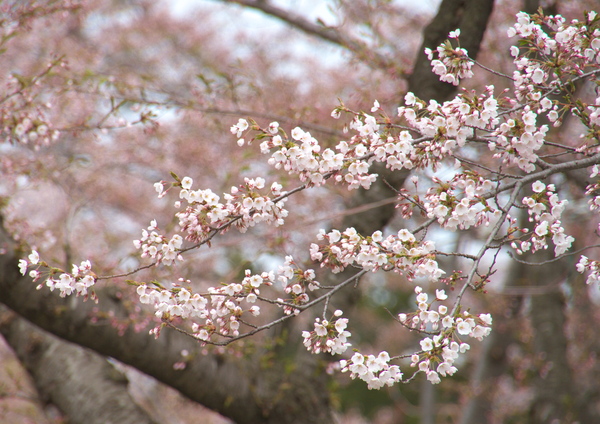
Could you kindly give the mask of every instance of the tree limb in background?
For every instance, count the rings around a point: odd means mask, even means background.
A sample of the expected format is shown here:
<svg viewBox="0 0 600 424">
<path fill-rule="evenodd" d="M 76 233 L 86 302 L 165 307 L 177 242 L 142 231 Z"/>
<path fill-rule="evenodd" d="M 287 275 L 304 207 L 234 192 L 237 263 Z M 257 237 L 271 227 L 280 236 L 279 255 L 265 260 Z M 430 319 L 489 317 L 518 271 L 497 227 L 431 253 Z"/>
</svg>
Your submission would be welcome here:
<svg viewBox="0 0 600 424">
<path fill-rule="evenodd" d="M 39 329 L 15 314 L 3 308 L 0 331 L 31 375 L 42 398 L 57 406 L 68 418 L 71 424 L 151 424 L 155 423 L 131 398 L 127 389 L 127 379 L 103 357 L 93 352 L 61 340 Z"/>
<path fill-rule="evenodd" d="M 15 243 L 9 238 L 4 229 L 0 226 L 0 246 L 6 254 L 0 256 L 0 302 L 38 326 L 66 340 L 91 349 L 103 355 L 112 357 L 145 373 L 174 388 L 187 397 L 239 423 L 296 423 L 311 422 L 328 423 L 332 420 L 328 396 L 321 373 L 313 372 L 308 365 L 299 372 L 284 371 L 284 364 L 275 361 L 267 367 L 261 366 L 261 357 L 266 351 L 238 358 L 233 355 L 201 355 L 199 343 L 183 334 L 166 329 L 157 340 L 145 330 L 137 332 L 130 326 L 122 333 L 107 321 L 91 322 L 90 317 L 111 313 L 118 317 L 126 317 L 128 312 L 118 296 L 110 295 L 105 291 L 99 293 L 100 302 L 98 306 L 91 301 L 83 302 L 58 297 L 53 293 L 35 290 L 35 285 L 30 278 L 21 276 L 18 270 L 18 253 Z M 186 369 L 175 369 L 173 365 L 186 360 Z M 183 349 L 190 353 L 186 359 L 182 357 Z"/>
<path fill-rule="evenodd" d="M 393 60 L 377 52 L 361 41 L 350 36 L 344 33 L 338 28 L 329 27 L 316 23 L 310 21 L 304 17 L 293 12 L 276 6 L 265 0 L 219 0 L 224 3 L 235 3 L 247 7 L 254 8 L 279 19 L 293 27 L 298 29 L 309 35 L 315 36 L 323 40 L 336 44 L 349 50 L 355 54 L 357 58 L 363 61 L 371 67 L 377 69 L 386 69 L 393 68 L 397 66 Z"/>
</svg>

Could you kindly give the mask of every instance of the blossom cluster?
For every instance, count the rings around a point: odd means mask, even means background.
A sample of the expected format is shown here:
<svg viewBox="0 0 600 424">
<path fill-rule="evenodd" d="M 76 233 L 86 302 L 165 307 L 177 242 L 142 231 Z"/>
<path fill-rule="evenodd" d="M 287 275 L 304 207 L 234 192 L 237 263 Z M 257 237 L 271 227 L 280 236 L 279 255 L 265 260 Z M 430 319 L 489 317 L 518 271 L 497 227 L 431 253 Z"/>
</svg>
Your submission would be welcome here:
<svg viewBox="0 0 600 424">
<path fill-rule="evenodd" d="M 573 20 L 569 22 L 561 15 L 551 16 L 535 15 L 531 16 L 521 11 L 517 16 L 517 22 L 508 31 L 508 37 L 518 36 L 526 42 L 527 53 L 537 52 L 538 58 L 520 57 L 521 63 L 526 74 L 532 75 L 535 83 L 540 84 L 546 81 L 550 69 L 555 72 L 563 74 L 580 75 L 586 72 L 586 68 L 600 63 L 600 31 L 597 27 L 597 12 L 588 12 L 585 21 Z M 566 60 L 552 64 L 548 59 L 559 55 Z M 510 52 L 516 57 L 520 56 L 520 49 L 514 46 Z M 544 25 L 553 31 L 549 34 L 544 30 Z"/>
<path fill-rule="evenodd" d="M 498 152 L 494 154 L 494 157 L 501 157 L 505 163 L 517 166 L 525 172 L 532 172 L 535 168 L 535 163 L 538 158 L 538 152 L 544 144 L 546 134 L 548 130 L 548 125 L 536 126 L 537 114 L 531 110 L 530 106 L 526 106 L 521 110 L 515 113 L 515 118 L 508 119 L 499 126 L 497 130 L 492 134 L 496 136 L 494 143 L 489 145 L 491 149 Z M 551 103 L 547 98 L 543 98 L 549 102 L 542 101 L 542 105 L 539 111 L 543 111 L 550 107 Z"/>
<path fill-rule="evenodd" d="M 451 180 L 443 182 L 434 176 L 431 181 L 437 185 L 429 188 L 426 195 L 426 199 L 423 203 L 423 207 L 426 211 L 429 218 L 436 218 L 439 224 L 450 230 L 465 229 L 489 224 L 492 218 L 498 217 L 500 211 L 494 208 L 486 199 L 494 187 L 493 182 L 478 175 L 461 173 L 454 176 Z"/>
<path fill-rule="evenodd" d="M 416 286 L 415 289 L 418 312 L 408 315 L 404 313 L 399 314 L 398 319 L 404 325 L 412 329 L 426 330 L 428 323 L 434 331 L 438 329 L 441 321 L 443 329 L 452 328 L 455 324 L 454 319 L 451 315 L 447 315 L 449 308 L 445 305 L 439 305 L 437 310 L 431 309 L 433 302 L 447 300 L 448 296 L 443 289 L 436 290 L 435 301 L 428 303 L 428 295 L 424 292 L 420 286 Z"/>
<path fill-rule="evenodd" d="M 592 260 L 585 256 L 586 255 L 581 255 L 580 259 L 576 266 L 576 270 L 580 273 L 590 272 L 589 273 L 586 279 L 586 282 L 588 285 L 593 284 L 600 284 L 600 261 Z"/>
<path fill-rule="evenodd" d="M 523 197 L 522 202 L 527 208 L 530 216 L 529 220 L 535 223 L 535 229 L 530 234 L 527 239 L 513 242 L 512 247 L 516 249 L 517 253 L 521 254 L 530 250 L 534 252 L 541 249 L 547 248 L 547 241 L 551 235 L 554 245 L 555 255 L 559 256 L 568 250 L 574 240 L 573 236 L 566 235 L 560 219 L 565 208 L 568 202 L 566 199 L 560 200 L 556 192 L 556 187 L 552 184 L 547 185 L 539 181 L 532 183 L 532 189 L 534 193 L 531 197 Z"/>
<path fill-rule="evenodd" d="M 303 345 L 311 352 L 317 354 L 323 352 L 328 352 L 332 354 L 343 354 L 351 344 L 346 341 L 352 334 L 346 330 L 349 319 L 341 317 L 343 313 L 341 310 L 336 310 L 333 315 L 333 318 L 329 320 L 317 318 L 315 319 L 313 331 L 302 331 Z"/>
<path fill-rule="evenodd" d="M 19 268 L 22 275 L 26 274 L 29 267 L 36 266 L 36 269 L 32 269 L 29 274 L 33 281 L 37 281 L 45 275 L 47 275 L 45 282 L 38 285 L 37 290 L 41 289 L 44 284 L 52 291 L 59 290 L 61 298 L 73 294 L 87 298 L 90 294 L 94 298 L 94 293 L 88 293 L 88 290 L 96 283 L 97 277 L 92 271 L 90 261 L 86 260 L 81 262 L 80 265 L 73 264 L 71 273 L 69 273 L 57 268 L 52 268 L 47 272 L 41 272 L 40 268 L 49 266 L 45 262 L 41 261 L 38 252 L 33 250 L 27 259 L 19 259 Z"/>
<path fill-rule="evenodd" d="M 453 99 L 442 104 L 432 99 L 427 103 L 419 99 L 411 92 L 407 93 L 404 98 L 405 105 L 398 108 L 398 117 L 404 118 L 411 128 L 418 132 L 422 137 L 414 140 L 406 130 L 400 132 L 397 149 L 401 150 L 405 157 L 409 159 L 408 166 L 398 165 L 397 160 L 402 163 L 403 156 L 397 156 L 396 159 L 390 157 L 388 152 L 392 146 L 388 144 L 384 145 L 385 150 L 375 148 L 376 157 L 392 169 L 419 167 L 423 168 L 431 166 L 435 170 L 440 160 L 447 158 L 456 149 L 464 146 L 468 139 L 474 135 L 474 129 L 490 130 L 496 127 L 499 122 L 498 100 L 493 96 L 494 86 L 486 86 L 485 92 L 480 95 L 463 92 Z M 412 146 L 410 150 L 405 142 L 410 142 Z"/>
<path fill-rule="evenodd" d="M 52 102 L 47 99 L 40 101 L 43 86 L 40 82 L 52 73 L 59 73 L 61 68 L 68 66 L 64 58 L 58 58 L 47 64 L 43 70 L 35 76 L 27 77 L 14 73 L 5 76 L 6 80 L 5 87 L 6 94 L 0 103 L 0 136 L 8 142 L 30 144 L 36 149 L 58 139 L 60 132 L 54 128 L 46 113 L 52 108 Z M 12 26 L 4 24 L 0 32 Z"/>
<path fill-rule="evenodd" d="M 454 85 L 458 85 L 461 79 L 466 79 L 470 78 L 474 75 L 472 70 L 473 64 L 472 60 L 468 56 L 468 52 L 463 48 L 457 47 L 453 47 L 450 41 L 447 41 L 436 48 L 438 59 L 434 59 L 434 52 L 430 49 L 426 47 L 425 52 L 431 64 L 434 73 L 440 76 L 440 80 Z M 449 38 L 456 39 L 460 36 L 460 28 L 449 33 Z"/>
<path fill-rule="evenodd" d="M 589 184 L 586 188 L 586 192 L 585 194 L 591 197 L 588 201 L 590 211 L 595 212 L 600 211 L 600 183 L 597 182 L 593 184 Z M 595 165 L 592 169 L 590 174 L 590 178 L 596 178 L 600 173 L 600 165 Z"/>
<path fill-rule="evenodd" d="M 464 353 L 470 349 L 470 344 L 461 341 L 461 337 L 470 337 L 481 340 L 491 332 L 492 317 L 488 314 L 473 315 L 468 312 L 450 312 L 446 305 L 440 304 L 434 309 L 434 303 L 445 301 L 448 297 L 444 290 L 436 290 L 435 298 L 429 302 L 429 297 L 420 286 L 416 286 L 415 291 L 418 310 L 410 314 L 403 313 L 398 315 L 398 320 L 407 327 L 430 335 L 420 341 L 421 350 L 411 355 L 411 366 L 426 374 L 428 380 L 434 384 L 440 383 L 442 377 L 452 375 L 457 371 L 455 362 L 460 353 Z M 350 360 L 341 360 L 340 364 L 342 372 L 350 371 L 351 378 L 359 378 L 365 381 L 370 389 L 376 389 L 402 381 L 402 373 L 397 365 L 390 365 L 391 358 L 388 353 L 384 351 L 377 356 L 371 355 L 365 356 L 357 351 Z"/>
<path fill-rule="evenodd" d="M 48 145 L 52 141 L 57 140 L 60 134 L 59 131 L 50 129 L 50 124 L 42 120 L 43 116 L 40 111 L 34 115 L 34 111 L 28 113 L 24 113 L 14 119 L 11 125 L 4 127 L 4 132 L 7 132 L 7 138 L 24 144 L 41 145 Z"/>
<path fill-rule="evenodd" d="M 457 311 L 449 311 L 447 305 L 441 304 L 434 308 L 434 303 L 446 300 L 448 297 L 444 290 L 436 290 L 436 297 L 430 302 L 427 293 L 423 292 L 421 287 L 417 286 L 415 290 L 418 311 L 410 314 L 403 313 L 398 315 L 399 321 L 408 328 L 419 331 L 430 333 L 432 337 L 426 337 L 420 341 L 421 351 L 411 356 L 411 366 L 416 367 L 427 375 L 427 379 L 435 384 L 440 382 L 440 376 L 453 375 L 457 370 L 454 364 L 458 355 L 470 349 L 470 345 L 460 341 L 460 337 L 468 336 L 481 341 L 485 337 L 491 333 L 492 318 L 490 314 L 480 314 L 476 316 L 466 311 L 461 314 Z"/>
<path fill-rule="evenodd" d="M 307 291 L 313 291 L 320 287 L 313 270 L 303 270 L 298 267 L 291 256 L 287 256 L 283 265 L 279 267 L 277 274 L 272 271 L 253 275 L 250 270 L 246 270 L 244 279 L 240 282 L 224 284 L 218 287 L 209 287 L 205 293 L 195 293 L 189 286 L 191 282 L 181 280 L 168 288 L 155 284 L 138 284 L 137 291 L 141 303 L 150 305 L 154 308 L 156 316 L 162 320 L 182 319 L 191 321 L 192 334 L 201 341 L 210 342 L 212 336 L 238 336 L 243 315 L 260 316 L 260 306 L 255 304 L 260 298 L 260 290 L 277 282 L 282 283 L 284 292 L 289 295 L 289 299 L 277 299 L 271 302 L 282 308 L 287 315 L 297 315 L 300 311 L 299 306 L 306 304 L 310 300 Z M 349 332 L 339 334 L 339 343 L 343 343 L 341 337 L 349 337 Z M 335 328 L 340 328 L 345 319 L 341 319 Z M 339 350 L 341 345 L 337 345 L 331 349 Z M 182 287 L 185 283 L 189 287 Z"/>
<path fill-rule="evenodd" d="M 454 364 L 460 353 L 464 353 L 470 349 L 470 345 L 466 343 L 459 343 L 446 338 L 442 339 L 439 335 L 432 338 L 426 338 L 421 341 L 421 347 L 424 353 L 411 355 L 411 367 L 417 367 L 422 372 L 426 374 L 427 379 L 433 384 L 437 384 L 441 382 L 440 376 L 452 376 L 457 370 Z"/>
<path fill-rule="evenodd" d="M 283 207 L 287 199 L 282 191 L 282 186 L 276 182 L 271 185 L 270 190 L 271 197 L 260 193 L 265 187 L 265 181 L 262 177 L 244 179 L 244 184 L 237 187 L 232 187 L 230 193 L 224 193 L 225 204 L 220 202 L 220 197 L 209 189 L 192 190 L 193 178 L 185 177 L 177 181 L 177 185 L 181 187 L 179 194 L 179 198 L 187 202 L 187 206 L 175 214 L 179 221 L 179 226 L 184 237 L 179 234 L 174 234 L 170 239 L 158 232 L 157 224 L 154 219 L 146 230 L 142 230 L 142 237 L 138 240 L 134 240 L 134 246 L 141 251 L 141 257 L 149 257 L 163 264 L 170 265 L 177 260 L 182 261 L 181 251 L 184 239 L 194 242 L 204 242 L 217 232 L 224 232 L 231 226 L 238 228 L 240 232 L 244 232 L 250 227 L 262 222 L 275 225 L 282 225 L 289 212 Z M 163 181 L 153 184 L 159 198 L 164 197 L 166 193 Z M 175 208 L 181 208 L 183 202 L 175 201 Z"/>
<path fill-rule="evenodd" d="M 182 280 L 172 288 L 168 289 L 158 286 L 150 286 L 146 284 L 139 284 L 136 290 L 142 304 L 150 304 L 155 310 L 155 315 L 162 320 L 171 320 L 175 318 L 191 320 L 192 333 L 200 340 L 209 341 L 212 335 L 233 336 L 238 336 L 242 317 L 244 313 L 257 317 L 260 313 L 260 307 L 254 304 L 260 294 L 260 287 L 271 285 L 275 278 L 273 273 L 263 273 L 259 275 L 252 275 L 250 271 L 246 269 L 245 276 L 241 283 L 234 283 L 226 284 L 220 287 L 210 287 L 205 294 L 194 293 L 191 288 L 181 287 Z M 241 306 L 243 301 L 250 306 L 246 308 Z"/>
<path fill-rule="evenodd" d="M 441 303 L 437 308 L 432 309 L 433 304 L 448 299 L 448 296 L 443 289 L 436 290 L 436 296 L 430 303 L 428 294 L 424 292 L 420 286 L 415 286 L 416 301 L 419 311 L 409 314 L 402 313 L 397 316 L 401 323 L 411 329 L 425 331 L 429 328 L 436 332 L 441 327 L 442 333 L 455 332 L 462 336 L 466 335 L 481 340 L 490 333 L 492 320 L 490 314 L 481 314 L 476 317 L 465 311 L 462 316 L 456 312 L 449 312 L 448 307 Z M 423 340 L 421 344 L 423 347 Z"/>
<path fill-rule="evenodd" d="M 185 176 L 180 183 L 181 189 L 178 196 L 187 202 L 187 206 L 175 215 L 179 220 L 179 225 L 187 240 L 198 242 L 206 240 L 215 230 L 224 231 L 231 225 L 235 226 L 240 232 L 244 232 L 250 227 L 262 222 L 275 225 L 282 225 L 289 212 L 283 207 L 287 199 L 282 191 L 282 186 L 275 182 L 270 187 L 270 195 L 261 194 L 265 186 L 265 179 L 260 177 L 254 178 L 245 178 L 244 183 L 238 187 L 232 187 L 230 192 L 223 195 L 225 203 L 221 203 L 221 198 L 209 189 L 192 190 L 193 179 Z M 163 193 L 162 183 L 157 183 L 156 187 L 160 197 Z M 182 202 L 178 201 L 175 206 L 179 208 Z"/>
<path fill-rule="evenodd" d="M 142 258 L 149 257 L 156 260 L 158 262 L 166 265 L 170 265 L 176 260 L 183 261 L 183 257 L 178 253 L 183 243 L 183 239 L 179 234 L 175 234 L 169 239 L 157 232 L 157 224 L 155 220 L 152 220 L 150 226 L 146 229 L 142 230 L 142 237 L 138 240 L 133 241 L 135 247 L 142 251 L 141 256 Z"/>
<path fill-rule="evenodd" d="M 597 72 L 600 61 L 600 31 L 596 12 L 587 13 L 585 21 L 574 20 L 567 22 L 563 16 L 530 15 L 520 12 L 517 16 L 517 22 L 508 31 L 509 37 L 520 36 L 523 47 L 512 46 L 511 50 L 516 68 L 512 76 L 514 81 L 516 101 L 529 103 L 531 112 L 541 113 L 546 112 L 548 120 L 558 126 L 561 122 L 559 104 L 548 99 L 547 95 L 560 89 L 566 79 L 580 77 L 588 73 L 592 75 Z M 591 136 L 598 122 L 598 98 L 593 105 L 588 105 L 583 102 L 569 106 L 571 112 L 580 117 L 589 129 Z M 539 146 L 540 140 L 532 140 L 532 147 Z M 546 32 L 544 28 L 549 28 L 551 32 Z M 569 111 L 565 105 L 563 112 Z M 560 60 L 554 59 L 560 56 Z"/>
<path fill-rule="evenodd" d="M 320 287 L 320 283 L 315 280 L 316 275 L 313 269 L 302 270 L 295 262 L 292 256 L 285 256 L 284 264 L 279 267 L 277 280 L 284 285 L 284 292 L 290 297 L 287 299 L 277 298 L 278 305 L 282 307 L 286 315 L 299 314 L 300 310 L 296 306 L 304 305 L 310 301 L 310 297 L 308 293 L 316 290 Z"/>
<path fill-rule="evenodd" d="M 391 359 L 387 351 L 382 351 L 377 356 L 371 355 L 366 356 L 357 352 L 348 360 L 340 360 L 341 372 L 349 372 L 352 379 L 358 378 L 366 382 L 369 389 L 379 389 L 385 386 L 392 386 L 396 383 L 402 381 L 403 375 L 398 365 L 390 365 Z"/>
<path fill-rule="evenodd" d="M 370 166 L 365 157 L 368 152 L 363 143 L 352 146 L 345 142 L 340 142 L 336 147 L 337 152 L 329 148 L 323 150 L 316 139 L 297 126 L 291 133 L 292 139 L 283 144 L 280 135 L 273 136 L 270 141 L 264 141 L 261 145 L 262 153 L 268 153 L 272 147 L 276 149 L 267 162 L 277 169 L 283 169 L 291 173 L 298 174 L 301 181 L 307 181 L 316 186 L 322 185 L 328 177 L 335 174 L 335 181 L 347 184 L 349 189 L 355 189 L 361 187 L 368 189 L 376 178 L 376 174 L 369 174 Z M 375 135 L 379 127 L 374 117 L 367 115 L 363 120 L 358 117 L 353 120 L 350 126 L 364 136 Z"/>
<path fill-rule="evenodd" d="M 331 268 L 333 272 L 340 272 L 348 266 L 355 265 L 367 270 L 376 271 L 380 269 L 404 273 L 409 280 L 418 277 L 426 277 L 431 281 L 436 281 L 445 273 L 439 267 L 435 259 L 435 245 L 433 241 L 418 241 L 414 235 L 406 229 L 401 229 L 397 233 L 384 237 L 381 231 L 374 232 L 371 236 L 365 237 L 361 235 L 353 228 L 348 228 L 343 232 L 333 229 L 328 234 L 322 229 L 317 236 L 318 240 L 328 241 L 323 247 L 313 243 L 310 248 L 311 259 L 320 262 L 322 267 Z"/>
</svg>

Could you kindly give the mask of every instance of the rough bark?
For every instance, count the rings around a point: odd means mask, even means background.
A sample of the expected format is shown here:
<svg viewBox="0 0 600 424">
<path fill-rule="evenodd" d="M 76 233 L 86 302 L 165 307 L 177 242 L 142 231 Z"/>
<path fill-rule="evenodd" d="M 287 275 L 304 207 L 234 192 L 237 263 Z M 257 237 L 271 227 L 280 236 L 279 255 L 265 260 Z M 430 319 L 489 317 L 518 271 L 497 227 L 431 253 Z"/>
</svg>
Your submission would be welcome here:
<svg viewBox="0 0 600 424">
<path fill-rule="evenodd" d="M 497 378 L 506 374 L 508 367 L 507 348 L 516 341 L 514 335 L 515 327 L 519 325 L 518 320 L 523 298 L 520 294 L 509 295 L 506 300 L 505 309 L 501 322 L 496 321 L 492 332 L 484 341 L 483 348 L 470 379 L 470 387 L 471 395 L 462 415 L 461 424 L 477 424 L 490 421 L 493 404 L 494 388 Z M 505 279 L 507 285 L 514 287 L 526 287 L 528 283 L 524 263 L 513 262 Z"/>
<path fill-rule="evenodd" d="M 559 283 L 565 280 L 565 272 L 567 268 L 561 260 L 539 267 L 528 267 L 528 276 L 535 286 L 549 288 L 539 295 L 531 297 L 530 306 L 530 314 L 534 333 L 533 344 L 537 369 L 533 384 L 535 396 L 531 409 L 531 423 L 536 424 L 548 424 L 556 422 L 572 422 L 572 407 L 574 403 L 572 374 L 567 358 L 567 340 L 565 334 L 565 300 L 563 292 L 552 288 L 557 288 Z"/>
<path fill-rule="evenodd" d="M 572 363 L 584 363 L 589 358 L 596 358 L 600 348 L 600 343 L 597 326 L 592 323 L 598 315 L 597 304 L 590 297 L 589 287 L 585 283 L 585 275 L 573 272 L 569 275 L 568 283 L 572 290 L 572 298 L 568 300 L 571 311 L 568 330 L 569 338 L 577 340 L 579 349 L 576 354 L 570 357 Z M 577 417 L 581 423 L 595 423 L 600 422 L 600 388 L 597 382 L 600 381 L 600 363 L 596 361 L 588 361 L 585 367 L 581 368 L 573 367 L 574 372 L 572 378 L 574 385 L 574 393 L 575 403 L 573 407 L 576 411 Z"/>
<path fill-rule="evenodd" d="M 312 422 L 327 423 L 332 421 L 328 395 L 322 373 L 315 372 L 314 365 L 299 364 L 295 370 L 284 369 L 284 364 L 274 361 L 262 368 L 260 358 L 264 352 L 240 358 L 229 355 L 201 355 L 197 342 L 177 332 L 166 329 L 157 340 L 146 331 L 137 332 L 129 326 L 121 335 L 118 329 L 103 320 L 93 322 L 89 319 L 94 314 L 101 317 L 110 312 L 118 317 L 127 317 L 127 310 L 119 298 L 104 291 L 99 293 L 100 301 L 98 305 L 75 298 L 62 298 L 45 290 L 36 291 L 32 279 L 19 275 L 17 252 L 14 244 L 1 228 L 0 233 L 0 246 L 6 254 L 0 256 L 0 302 L 39 327 L 66 340 L 91 349 L 100 354 L 112 357 L 141 371 L 174 388 L 190 399 L 220 413 L 238 423 L 301 423 Z M 185 349 L 193 355 L 184 370 L 175 370 L 172 365 L 182 360 L 181 353 Z"/>
<path fill-rule="evenodd" d="M 35 327 L 24 319 L 5 309 L 0 320 L 0 331 L 33 378 L 39 394 L 44 401 L 54 404 L 67 416 L 71 424 L 151 424 L 155 422 L 131 399 L 127 389 L 127 379 L 103 357 L 93 352 L 63 341 Z"/>
<path fill-rule="evenodd" d="M 0 380 L 2 383 L 0 386 L 0 415 L 2 424 L 52 424 L 51 420 L 55 414 L 59 416 L 59 412 L 53 406 L 45 405 L 41 399 L 31 376 L 23 366 L 14 352 L 4 339 L 0 335 Z"/>
</svg>

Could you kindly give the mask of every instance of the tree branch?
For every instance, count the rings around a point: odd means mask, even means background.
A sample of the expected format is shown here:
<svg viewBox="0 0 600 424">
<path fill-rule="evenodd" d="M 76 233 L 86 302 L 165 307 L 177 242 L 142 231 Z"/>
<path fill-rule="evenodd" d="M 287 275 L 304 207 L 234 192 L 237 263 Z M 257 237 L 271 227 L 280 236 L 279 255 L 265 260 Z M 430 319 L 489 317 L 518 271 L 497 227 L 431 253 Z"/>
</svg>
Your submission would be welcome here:
<svg viewBox="0 0 600 424">
<path fill-rule="evenodd" d="M 353 53 L 361 60 L 373 68 L 378 69 L 387 69 L 397 67 L 392 60 L 377 52 L 372 48 L 359 40 L 341 32 L 338 28 L 327 27 L 310 21 L 303 17 L 291 11 L 283 9 L 263 0 L 219 0 L 224 3 L 233 3 L 259 10 L 268 15 L 275 17 L 304 32 L 347 49 Z"/>
</svg>

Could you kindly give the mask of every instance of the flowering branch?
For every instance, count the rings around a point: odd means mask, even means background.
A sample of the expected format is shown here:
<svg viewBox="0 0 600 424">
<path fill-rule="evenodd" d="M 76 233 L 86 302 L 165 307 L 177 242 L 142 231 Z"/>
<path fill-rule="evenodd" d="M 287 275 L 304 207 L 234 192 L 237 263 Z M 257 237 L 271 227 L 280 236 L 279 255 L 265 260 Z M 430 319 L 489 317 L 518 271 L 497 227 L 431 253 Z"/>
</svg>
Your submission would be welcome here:
<svg viewBox="0 0 600 424">
<path fill-rule="evenodd" d="M 554 258 L 564 257 L 574 241 L 561 222 L 568 203 L 553 177 L 577 169 L 589 169 L 591 182 L 586 188 L 591 212 L 600 212 L 600 154 L 598 144 L 600 121 L 600 96 L 592 105 L 572 97 L 566 88 L 581 79 L 595 81 L 600 73 L 600 22 L 590 14 L 585 22 L 565 22 L 563 18 L 520 14 L 509 35 L 519 35 L 528 49 L 511 48 L 515 66 L 512 93 L 497 96 L 492 85 L 480 93 L 466 91 L 441 104 L 432 100 L 427 103 L 408 92 L 393 118 L 375 100 L 370 113 L 353 111 L 341 103 L 332 113 L 333 118 L 349 117 L 348 138 L 326 148 L 311 133 L 296 126 L 289 134 L 275 121 L 264 127 L 242 118 L 230 128 L 240 147 L 257 142 L 269 165 L 298 179 L 302 184 L 286 192 L 278 181 L 267 186 L 264 177 L 248 178 L 220 197 L 209 189 L 193 189 L 193 178 L 173 175 L 174 183 L 159 182 L 154 185 L 160 198 L 176 187 L 180 198 L 175 202 L 177 231 L 169 236 L 160 233 L 155 219 L 134 244 L 142 257 L 154 261 L 129 273 L 98 278 L 87 261 L 67 272 L 51 267 L 34 251 L 18 265 L 24 275 L 31 266 L 30 275 L 37 280 L 45 276 L 47 286 L 64 296 L 72 294 L 86 296 L 97 280 L 127 276 L 159 264 L 176 267 L 190 250 L 210 245 L 214 238 L 233 228 L 243 233 L 255 225 L 283 226 L 289 213 L 284 204 L 294 194 L 328 184 L 340 184 L 349 190 L 368 189 L 379 176 L 371 170 L 377 161 L 392 171 L 412 171 L 412 187 L 397 190 L 397 202 L 404 219 L 413 219 L 413 228 L 360 234 L 355 228 L 320 230 L 309 249 L 311 260 L 336 274 L 354 266 L 361 271 L 338 285 L 329 288 L 317 282 L 315 270 L 303 268 L 289 255 L 277 270 L 254 274 L 247 269 L 243 280 L 195 292 L 190 281 L 134 283 L 140 302 L 153 308 L 161 324 L 151 331 L 158 337 L 161 327 L 169 326 L 203 343 L 223 346 L 271 328 L 323 302 L 323 312 L 302 335 L 305 348 L 314 353 L 344 354 L 350 346 L 349 320 L 341 310 L 328 311 L 334 294 L 369 272 L 396 272 L 410 282 L 426 282 L 431 286 L 441 283 L 459 287 L 453 300 L 440 288 L 431 297 L 420 285 L 415 285 L 416 310 L 397 314 L 400 325 L 422 335 L 419 350 L 409 356 L 416 373 L 406 379 L 395 362 L 403 358 L 383 351 L 376 355 L 362 353 L 357 348 L 352 356 L 339 362 L 341 371 L 364 380 L 370 389 L 412 380 L 417 372 L 423 372 L 432 383 L 456 372 L 456 358 L 470 349 L 466 337 L 481 340 L 491 332 L 492 316 L 486 313 L 474 314 L 465 306 L 467 290 L 480 291 L 495 274 L 501 249 L 512 249 L 518 254 L 554 247 Z M 473 75 L 473 61 L 458 43 L 459 30 L 448 35 L 457 42 L 446 41 L 434 51 L 427 49 L 433 71 L 444 81 L 457 85 Z M 429 229 L 436 227 L 450 232 L 486 227 L 486 235 L 475 254 L 464 252 L 443 252 L 436 248 Z M 537 122 L 541 115 L 557 128 L 567 112 L 577 116 L 587 130 L 581 140 L 563 144 L 548 140 L 549 125 Z M 588 274 L 587 283 L 600 282 L 600 261 L 581 256 L 576 271 Z M 471 260 L 467 271 L 442 269 L 438 256 L 456 256 Z M 253 319 L 261 314 L 259 302 L 282 307 L 284 314 L 263 324 Z M 266 296 L 260 291 L 277 283 L 284 298 Z M 530 224 L 521 225 L 515 215 L 527 213 Z M 491 151 L 477 160 L 469 159 L 473 152 Z M 259 7 L 273 7 L 263 2 L 238 2 Z M 490 265 L 482 266 L 487 253 L 494 254 Z M 326 292 L 310 299 L 317 289 Z M 564 93 L 560 100 L 549 98 Z M 554 59 L 560 55 L 561 66 Z"/>
</svg>

